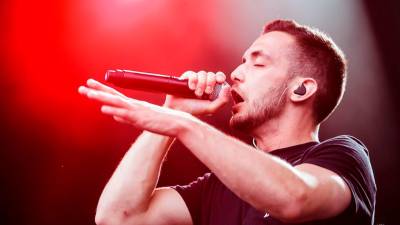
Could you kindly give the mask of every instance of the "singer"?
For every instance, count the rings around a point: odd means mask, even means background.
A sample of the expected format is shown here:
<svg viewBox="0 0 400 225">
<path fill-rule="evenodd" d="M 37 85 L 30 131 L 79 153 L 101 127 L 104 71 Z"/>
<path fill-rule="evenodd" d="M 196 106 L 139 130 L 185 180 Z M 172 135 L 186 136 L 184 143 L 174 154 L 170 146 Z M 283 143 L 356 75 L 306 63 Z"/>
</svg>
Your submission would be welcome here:
<svg viewBox="0 0 400 225">
<path fill-rule="evenodd" d="M 231 225 L 292 224 L 290 223 L 335 225 L 352 224 L 374 224 L 376 186 L 366 147 L 354 137 L 342 135 L 320 142 L 318 136 L 320 124 L 329 117 L 341 100 L 345 88 L 346 66 L 344 55 L 328 36 L 317 30 L 289 20 L 276 20 L 267 24 L 262 33 L 244 53 L 242 63 L 231 73 L 232 87 L 223 87 L 216 100 L 191 99 L 168 95 L 162 107 L 127 97 L 112 88 L 90 79 L 85 86 L 79 88 L 79 93 L 102 104 L 101 112 L 111 116 L 118 122 L 126 123 L 144 130 L 127 152 L 104 189 L 98 204 L 95 220 L 97 224 L 158 224 Z M 156 188 L 162 162 L 175 139 L 179 140 L 200 160 L 212 171 L 187 185 Z M 253 147 L 219 131 L 194 116 L 214 113 L 229 101 L 234 102 L 230 124 L 233 128 L 253 135 Z M 198 96 L 211 93 L 216 84 L 222 84 L 226 78 L 224 73 L 201 72 L 189 72 L 183 73 L 182 78 L 188 80 L 188 87 Z"/>
</svg>

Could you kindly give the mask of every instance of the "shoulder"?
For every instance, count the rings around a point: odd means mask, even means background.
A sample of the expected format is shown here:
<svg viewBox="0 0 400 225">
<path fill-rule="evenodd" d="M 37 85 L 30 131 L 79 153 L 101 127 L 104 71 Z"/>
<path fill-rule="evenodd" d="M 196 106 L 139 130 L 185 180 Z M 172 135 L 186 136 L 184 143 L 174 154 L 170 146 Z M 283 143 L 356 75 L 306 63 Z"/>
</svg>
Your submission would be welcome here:
<svg viewBox="0 0 400 225">
<path fill-rule="evenodd" d="M 357 190 L 368 189 L 364 193 L 369 193 L 369 199 L 373 198 L 374 194 L 376 191 L 376 187 L 373 170 L 371 164 L 367 148 L 361 141 L 354 137 L 349 135 L 341 135 L 326 140 L 308 149 L 303 156 L 303 163 L 308 163 L 317 165 L 336 173 L 346 181 L 352 191 Z"/>
<path fill-rule="evenodd" d="M 374 175 L 367 148 L 359 139 L 349 135 L 342 135 L 325 140 L 310 150 L 305 160 L 326 168 L 334 172 L 343 178 L 352 192 L 352 203 L 348 210 L 355 212 L 355 210 L 360 218 L 369 218 L 373 217 L 375 205 L 376 191 L 377 190 Z"/>
<path fill-rule="evenodd" d="M 345 147 L 350 148 L 361 148 L 365 151 L 367 150 L 366 146 L 358 139 L 350 135 L 342 135 L 334 137 L 333 137 L 324 141 L 320 143 L 321 146 L 330 145 Z"/>
<path fill-rule="evenodd" d="M 375 186 L 373 172 L 367 148 L 361 141 L 354 137 L 349 135 L 343 135 L 335 137 L 326 140 L 308 149 L 303 156 L 303 163 L 308 163 L 315 164 L 330 170 L 340 175 L 344 178 L 350 180 L 352 179 L 363 180 L 361 183 L 369 184 L 367 186 Z M 357 183 L 360 183 L 358 180 Z"/>
<path fill-rule="evenodd" d="M 347 215 L 349 212 L 358 221 L 370 221 L 374 214 L 376 194 L 376 185 L 367 147 L 358 139 L 349 135 L 341 135 L 323 141 L 313 146 L 305 151 L 303 157 L 303 163 L 313 164 L 333 172 L 339 176 L 344 180 L 352 194 L 351 203 L 343 215 Z"/>
<path fill-rule="evenodd" d="M 325 155 L 326 154 L 333 154 L 338 156 L 343 155 L 351 156 L 356 159 L 364 161 L 365 160 L 369 160 L 369 153 L 367 147 L 358 139 L 350 135 L 340 135 L 323 141 L 316 145 L 311 148 L 307 149 L 304 156 L 306 158 L 312 155 L 317 156 L 321 154 Z"/>
</svg>

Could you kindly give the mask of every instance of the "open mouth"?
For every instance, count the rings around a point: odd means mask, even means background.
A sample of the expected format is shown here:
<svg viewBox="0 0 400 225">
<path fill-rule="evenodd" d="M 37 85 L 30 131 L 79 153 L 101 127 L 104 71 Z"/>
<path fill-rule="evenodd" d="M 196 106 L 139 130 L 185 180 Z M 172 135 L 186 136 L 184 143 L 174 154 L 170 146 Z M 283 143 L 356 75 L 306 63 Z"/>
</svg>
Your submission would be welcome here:
<svg viewBox="0 0 400 225">
<path fill-rule="evenodd" d="M 236 91 L 232 89 L 231 91 L 231 95 L 235 104 L 237 104 L 243 102 L 244 102 L 244 100 L 242 96 Z"/>
</svg>

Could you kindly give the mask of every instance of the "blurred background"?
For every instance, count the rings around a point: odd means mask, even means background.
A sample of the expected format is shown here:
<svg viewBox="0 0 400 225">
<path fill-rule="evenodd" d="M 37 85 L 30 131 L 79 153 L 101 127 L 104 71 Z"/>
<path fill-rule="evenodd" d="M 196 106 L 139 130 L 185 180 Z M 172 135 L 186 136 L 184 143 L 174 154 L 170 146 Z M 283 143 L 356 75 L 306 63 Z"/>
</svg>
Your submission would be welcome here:
<svg viewBox="0 0 400 225">
<path fill-rule="evenodd" d="M 268 1 L 212 0 L 196 1 L 174 0 L 68 0 L 48 1 L 4 0 L 0 2 L 1 43 L 0 84 L 1 108 L 0 112 L 1 132 L 0 158 L 1 174 L 0 224 L 8 225 L 93 224 L 96 205 L 102 189 L 123 155 L 140 131 L 126 125 L 119 124 L 99 112 L 99 105 L 84 98 L 77 93 L 77 88 L 90 77 L 102 81 L 106 70 L 118 68 L 169 74 L 178 76 L 186 70 L 224 71 L 227 75 L 240 63 L 243 52 L 257 37 L 265 23 L 276 18 L 289 18 L 305 24 L 317 27 L 330 35 L 346 54 L 349 62 L 348 86 L 341 106 L 321 128 L 321 140 L 340 134 L 350 134 L 359 138 L 368 146 L 378 186 L 376 224 L 398 224 L 396 217 L 399 199 L 397 188 L 399 184 L 399 142 L 400 126 L 399 111 L 400 66 L 398 62 L 400 49 L 400 7 L 396 0 L 379 1 L 367 0 L 338 0 L 320 1 L 298 0 Z M 171 152 L 163 168 L 159 185 L 185 184 L 206 172 L 206 168 L 178 143 Z M 163 103 L 164 95 L 122 90 L 127 95 L 157 104 Z M 205 120 L 231 134 L 227 126 L 229 108 Z M 241 136 L 245 142 L 248 137 Z"/>
</svg>

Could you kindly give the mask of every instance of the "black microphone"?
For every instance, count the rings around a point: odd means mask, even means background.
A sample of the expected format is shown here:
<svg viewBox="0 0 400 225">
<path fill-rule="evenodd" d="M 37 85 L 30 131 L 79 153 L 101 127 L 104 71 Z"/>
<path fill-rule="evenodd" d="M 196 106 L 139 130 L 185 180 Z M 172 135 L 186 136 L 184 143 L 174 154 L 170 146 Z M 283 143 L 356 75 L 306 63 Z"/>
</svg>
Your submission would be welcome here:
<svg viewBox="0 0 400 225">
<path fill-rule="evenodd" d="M 179 78 L 174 76 L 151 73 L 116 69 L 118 70 L 107 70 L 105 76 L 105 80 L 119 87 L 144 91 L 164 93 L 186 98 L 199 98 L 195 95 L 193 90 L 189 89 L 188 84 L 188 80 L 183 80 Z M 216 99 L 223 86 L 222 84 L 215 84 L 214 91 L 210 94 L 203 94 L 201 99 L 207 99 L 212 100 Z"/>
</svg>

